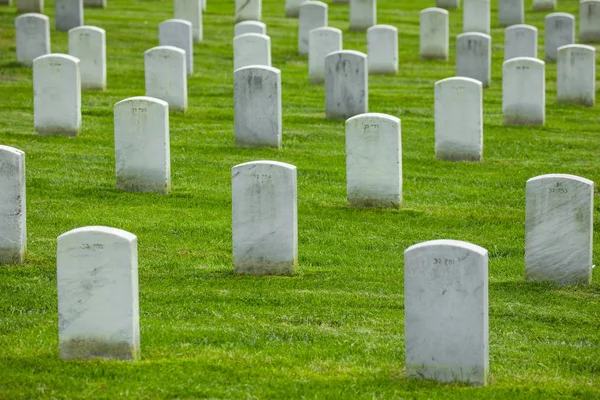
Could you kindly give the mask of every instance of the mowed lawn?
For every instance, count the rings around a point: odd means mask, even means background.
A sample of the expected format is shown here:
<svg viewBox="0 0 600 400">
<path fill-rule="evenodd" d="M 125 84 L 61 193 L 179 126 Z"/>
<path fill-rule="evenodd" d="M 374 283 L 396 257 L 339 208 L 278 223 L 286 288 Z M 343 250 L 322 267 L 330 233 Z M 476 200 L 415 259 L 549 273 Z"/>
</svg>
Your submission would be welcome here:
<svg viewBox="0 0 600 400">
<path fill-rule="evenodd" d="M 346 203 L 344 122 L 324 120 L 324 86 L 308 84 L 307 58 L 297 55 L 297 19 L 284 18 L 284 0 L 263 0 L 263 18 L 272 41 L 273 66 L 281 69 L 283 89 L 283 149 L 235 149 L 233 133 L 233 0 L 209 0 L 204 20 L 204 42 L 195 45 L 195 73 L 188 81 L 190 110 L 185 114 L 170 115 L 172 192 L 167 196 L 121 192 L 115 189 L 113 122 L 113 104 L 128 97 L 144 95 L 144 51 L 158 44 L 158 23 L 173 17 L 173 1 L 109 0 L 107 10 L 85 9 L 85 23 L 106 29 L 108 50 L 108 91 L 82 93 L 83 129 L 77 138 L 34 136 L 32 70 L 16 64 L 14 28 L 15 7 L 0 6 L 0 143 L 26 151 L 28 253 L 25 265 L 0 267 L 0 399 L 37 398 L 379 398 L 600 398 L 600 270 L 596 268 L 591 287 L 562 287 L 524 282 L 525 181 L 546 173 L 569 173 L 600 182 L 600 108 L 556 105 L 556 65 L 546 65 L 547 118 L 545 127 L 503 127 L 501 77 L 504 31 L 497 26 L 497 0 L 492 2 L 493 67 L 491 88 L 484 90 L 484 162 L 478 163 L 434 161 L 433 89 L 435 81 L 455 75 L 455 36 L 462 32 L 462 11 L 451 11 L 450 61 L 419 61 L 419 10 L 434 5 L 434 0 L 378 0 L 378 22 L 399 28 L 400 72 L 397 76 L 369 76 L 369 111 L 397 116 L 402 120 L 403 206 L 400 210 L 353 209 Z M 470 241 L 489 250 L 490 385 L 483 388 L 406 379 L 404 374 L 403 251 L 412 244 L 442 238 Z M 123 229 L 138 235 L 141 327 L 141 362 L 59 360 L 56 279 L 56 237 L 70 229 L 99 224 Z M 277 160 L 298 166 L 299 267 L 293 277 L 239 277 L 232 272 L 231 225 L 231 167 L 252 160 Z M 329 25 L 344 30 L 344 48 L 366 52 L 366 33 L 348 31 L 348 5 L 329 5 Z M 67 52 L 67 33 L 54 31 L 54 2 L 46 0 L 45 11 L 51 17 L 52 52 Z M 532 13 L 530 0 L 526 0 L 526 22 L 539 28 L 539 56 L 543 59 L 544 13 Z M 594 260 L 600 260 L 600 201 L 596 198 Z M 578 0 L 559 0 L 558 10 L 578 15 Z"/>
</svg>

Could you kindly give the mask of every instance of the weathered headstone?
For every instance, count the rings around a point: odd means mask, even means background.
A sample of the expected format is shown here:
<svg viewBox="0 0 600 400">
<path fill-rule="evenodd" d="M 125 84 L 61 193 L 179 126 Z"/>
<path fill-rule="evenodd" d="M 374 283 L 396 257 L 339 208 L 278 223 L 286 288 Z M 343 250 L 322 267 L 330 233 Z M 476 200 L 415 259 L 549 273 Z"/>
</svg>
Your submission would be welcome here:
<svg viewBox="0 0 600 400">
<path fill-rule="evenodd" d="M 363 53 L 352 51 L 339 51 L 327 55 L 325 59 L 325 110 L 327 119 L 346 119 L 355 115 L 366 113 L 368 112 L 368 75 L 367 56 Z"/>
<path fill-rule="evenodd" d="M 449 15 L 448 11 L 440 8 L 428 8 L 421 11 L 420 16 L 420 59 L 436 59 L 447 60 L 449 49 Z"/>
<path fill-rule="evenodd" d="M 489 362 L 488 275 L 488 250 L 473 244 L 454 240 L 434 240 L 410 246 L 404 253 L 404 291 L 406 372 L 408 377 L 438 380 L 444 382 L 458 381 L 474 385 L 487 385 Z"/>
<path fill-rule="evenodd" d="M 250 20 L 260 21 L 262 12 L 262 0 L 235 0 L 235 22 Z"/>
<path fill-rule="evenodd" d="M 44 13 L 44 0 L 16 0 L 17 6 L 17 13 Z"/>
<path fill-rule="evenodd" d="M 235 273 L 259 275 L 292 275 L 298 259 L 297 196 L 297 181 L 296 166 L 274 161 L 256 161 L 238 165 L 232 168 L 232 222 L 233 244 L 233 265 Z"/>
<path fill-rule="evenodd" d="M 188 76 L 193 75 L 193 65 L 194 65 L 192 24 L 188 21 L 181 19 L 170 19 L 159 24 L 159 46 L 172 46 L 185 51 L 186 55 L 186 71 Z"/>
<path fill-rule="evenodd" d="M 376 25 L 371 27 L 367 31 L 368 67 L 369 74 L 396 74 L 398 71 L 398 31 L 396 27 L 388 25 Z"/>
<path fill-rule="evenodd" d="M 97 8 L 106 8 L 106 0 L 84 0 L 84 7 Z"/>
<path fill-rule="evenodd" d="M 40 56 L 50 53 L 50 35 L 49 18 L 42 14 L 32 13 L 29 13 L 18 16 L 15 20 L 16 51 L 17 55 L 17 61 L 25 65 L 32 65 L 34 59 Z"/>
<path fill-rule="evenodd" d="M 590 284 L 592 275 L 592 255 L 594 196 L 594 182 L 578 176 L 559 174 L 536 176 L 528 180 L 526 187 L 525 259 L 525 276 L 527 280 L 540 281 L 553 281 L 560 284 Z"/>
<path fill-rule="evenodd" d="M 234 37 L 242 34 L 249 33 L 266 34 L 266 26 L 264 23 L 257 21 L 243 21 L 236 24 L 234 30 Z"/>
<path fill-rule="evenodd" d="M 538 59 L 526 57 L 520 57 L 505 61 L 503 65 L 503 84 L 502 105 L 505 125 L 543 125 L 545 121 L 545 63 Z"/>
<path fill-rule="evenodd" d="M 557 1 L 555 0 L 533 0 L 533 11 L 551 11 L 555 9 Z"/>
<path fill-rule="evenodd" d="M 132 192 L 154 192 L 164 194 L 168 193 L 171 187 L 170 168 L 170 142 L 168 105 L 165 101 L 154 98 L 141 96 L 125 99 L 114 105 L 114 133 L 117 189 Z"/>
<path fill-rule="evenodd" d="M 488 88 L 491 81 L 491 36 L 481 33 L 471 32 L 461 34 L 457 36 L 456 53 L 456 75 L 476 79 L 482 82 L 484 88 Z"/>
<path fill-rule="evenodd" d="M 563 46 L 558 49 L 557 74 L 557 102 L 560 104 L 576 104 L 593 107 L 595 102 L 596 63 L 595 58 L 595 48 L 591 46 L 574 44 L 572 45 Z"/>
<path fill-rule="evenodd" d="M 323 28 L 312 29 L 309 35 L 309 78 L 312 83 L 324 83 L 325 67 L 325 57 L 332 52 L 341 51 L 343 47 L 342 42 L 342 31 L 336 28 L 326 27 L 321 27 Z"/>
<path fill-rule="evenodd" d="M 170 111 L 176 111 L 185 112 L 188 104 L 186 63 L 186 52 L 178 48 L 171 46 L 158 46 L 146 51 L 144 55 L 146 96 L 160 99 L 168 102 Z"/>
<path fill-rule="evenodd" d="M 474 79 L 461 77 L 453 77 L 436 82 L 435 87 L 435 155 L 436 159 L 448 161 L 481 161 L 483 157 L 483 118 L 482 95 L 482 85 L 480 81 Z"/>
<path fill-rule="evenodd" d="M 70 30 L 68 34 L 69 36 L 69 54 L 80 59 L 81 89 L 106 90 L 106 47 L 105 30 L 97 27 L 89 26 L 81 26 Z"/>
<path fill-rule="evenodd" d="M 596 43 L 600 42 L 600 0 L 583 0 L 580 2 L 579 17 L 579 40 L 583 43 Z"/>
<path fill-rule="evenodd" d="M 576 43 L 575 42 L 575 18 L 573 15 L 565 13 L 553 13 L 545 16 L 545 58 L 546 62 L 555 62 L 557 59 L 557 49 L 562 46 Z"/>
<path fill-rule="evenodd" d="M 21 264 L 24 260 L 27 242 L 26 227 L 26 190 L 25 167 L 25 153 L 13 147 L 0 145 L 0 265 L 7 264 Z"/>
<path fill-rule="evenodd" d="M 524 0 L 498 0 L 498 18 L 499 26 L 504 27 L 524 23 Z"/>
<path fill-rule="evenodd" d="M 174 19 L 180 19 L 188 21 L 192 24 L 192 37 L 194 42 L 201 42 L 203 39 L 203 30 L 202 7 L 202 0 L 174 0 Z"/>
<path fill-rule="evenodd" d="M 282 114 L 281 91 L 281 74 L 278 69 L 266 66 L 248 66 L 234 71 L 234 125 L 235 145 L 242 147 L 269 147 L 280 148 L 282 139 Z"/>
<path fill-rule="evenodd" d="M 55 27 L 57 31 L 68 31 L 73 28 L 84 25 L 84 21 L 83 0 L 55 0 Z"/>
<path fill-rule="evenodd" d="M 76 136 L 80 130 L 82 121 L 81 110 L 81 87 L 79 59 L 69 55 L 61 54 L 48 54 L 37 58 L 33 61 L 34 120 L 34 128 L 36 133 L 42 135 L 49 135 L 54 134 L 68 136 Z"/>
<path fill-rule="evenodd" d="M 505 30 L 505 45 L 504 60 L 519 57 L 528 57 L 537 58 L 538 46 L 537 47 L 538 31 L 536 27 L 528 25 L 521 24 L 519 25 L 512 25 Z"/>
<path fill-rule="evenodd" d="M 299 12 L 298 33 L 298 53 L 301 55 L 307 55 L 309 51 L 309 35 L 310 31 L 317 28 L 326 27 L 328 24 L 328 8 L 327 4 L 319 1 L 306 1 L 301 4 Z"/>
<path fill-rule="evenodd" d="M 456 9 L 460 8 L 460 0 L 436 0 L 436 7 L 446 9 Z"/>
<path fill-rule="evenodd" d="M 476 32 L 490 35 L 490 0 L 464 0 L 463 11 L 463 33 Z"/>
<path fill-rule="evenodd" d="M 263 34 L 249 33 L 235 36 L 233 40 L 234 54 L 234 71 L 240 68 L 252 65 L 258 65 L 271 66 L 271 44 L 270 37 Z"/>
<path fill-rule="evenodd" d="M 58 237 L 57 242 L 57 276 L 59 341 L 60 355 L 61 359 L 92 359 L 96 358 L 126 360 L 139 360 L 140 350 L 137 240 L 135 235 L 119 229 L 97 226 L 90 226 L 71 230 Z"/>
<path fill-rule="evenodd" d="M 285 13 L 286 17 L 298 17 L 300 5 L 306 0 L 285 0 Z"/>
<path fill-rule="evenodd" d="M 386 114 L 368 113 L 355 116 L 346 120 L 346 162 L 347 184 L 347 196 L 349 204 L 356 207 L 373 207 L 396 208 L 400 207 L 402 202 L 402 164 L 401 123 L 400 119 Z"/>
<path fill-rule="evenodd" d="M 377 0 L 350 0 L 350 30 L 357 31 L 364 31 L 377 23 Z"/>
</svg>

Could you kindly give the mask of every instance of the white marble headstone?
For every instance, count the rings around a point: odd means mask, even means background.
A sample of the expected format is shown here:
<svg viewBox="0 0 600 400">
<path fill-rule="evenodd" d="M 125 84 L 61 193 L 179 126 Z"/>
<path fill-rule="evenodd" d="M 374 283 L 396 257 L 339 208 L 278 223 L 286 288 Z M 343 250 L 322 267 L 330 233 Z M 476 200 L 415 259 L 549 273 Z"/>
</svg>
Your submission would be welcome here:
<svg viewBox="0 0 600 400">
<path fill-rule="evenodd" d="M 553 281 L 560 284 L 590 284 L 592 275 L 592 255 L 594 196 L 594 182 L 578 176 L 559 174 L 536 176 L 528 180 L 526 187 L 525 257 L 525 276 L 527 280 L 542 281 Z"/>
<path fill-rule="evenodd" d="M 57 240 L 57 278 L 59 339 L 60 355 L 61 359 L 92 359 L 96 358 L 126 360 L 138 360 L 140 355 L 140 348 L 137 239 L 135 235 L 119 229 L 99 226 L 90 226 L 72 230 L 61 235 Z"/>
<path fill-rule="evenodd" d="M 368 67 L 369 74 L 396 74 L 398 71 L 398 31 L 396 27 L 388 25 L 375 25 L 367 29 Z"/>
<path fill-rule="evenodd" d="M 574 44 L 560 47 L 558 50 L 557 73 L 557 102 L 560 104 L 576 104 L 593 107 L 595 102 L 596 63 L 595 48 L 591 46 Z"/>
<path fill-rule="evenodd" d="M 44 0 L 16 0 L 17 8 L 17 13 L 44 13 Z"/>
<path fill-rule="evenodd" d="M 188 21 L 192 24 L 192 37 L 194 42 L 201 42 L 203 39 L 203 29 L 202 6 L 202 0 L 174 0 L 174 19 L 180 19 Z"/>
<path fill-rule="evenodd" d="M 406 372 L 408 377 L 437 380 L 443 382 L 461 382 L 473 385 L 486 385 L 488 380 L 489 356 L 488 250 L 473 244 L 454 240 L 434 240 L 410 246 L 404 253 L 404 293 Z"/>
<path fill-rule="evenodd" d="M 186 71 L 188 76 L 193 74 L 194 55 L 193 52 L 193 28 L 191 22 L 181 19 L 170 19 L 159 24 L 159 46 L 173 46 L 185 51 L 186 55 Z"/>
<path fill-rule="evenodd" d="M 327 4 L 320 1 L 306 1 L 301 4 L 299 11 L 298 32 L 298 54 L 303 55 L 307 55 L 309 52 L 309 35 L 310 31 L 317 28 L 326 27 L 328 24 L 328 8 Z"/>
<path fill-rule="evenodd" d="M 502 105 L 505 125 L 543 125 L 545 121 L 545 62 L 538 59 L 526 57 L 520 57 L 505 61 L 503 65 L 502 100 Z"/>
<path fill-rule="evenodd" d="M 474 32 L 469 32 L 457 36 L 456 53 L 456 75 L 459 76 L 472 78 L 481 81 L 484 88 L 488 88 L 491 80 L 491 56 L 492 52 L 491 37 L 486 34 Z"/>
<path fill-rule="evenodd" d="M 68 136 L 76 136 L 80 130 L 82 121 L 81 106 L 80 60 L 70 55 L 60 54 L 48 54 L 35 59 L 33 63 L 34 118 L 34 128 L 36 133 L 42 135 L 49 135 L 54 134 Z"/>
<path fill-rule="evenodd" d="M 596 43 L 600 42 L 600 0 L 581 0 L 579 7 L 579 40 L 583 43 Z"/>
<path fill-rule="evenodd" d="M 264 23 L 257 21 L 243 21 L 236 24 L 234 30 L 234 36 L 243 35 L 241 34 L 249 33 L 266 34 L 266 26 Z"/>
<path fill-rule="evenodd" d="M 326 56 L 325 61 L 325 106 L 326 118 L 331 119 L 346 119 L 355 115 L 368 113 L 368 75 L 367 56 L 363 53 L 345 50 L 332 53 Z"/>
<path fill-rule="evenodd" d="M 350 0 L 349 4 L 350 12 L 350 30 L 357 31 L 364 31 L 377 23 L 377 0 Z"/>
<path fill-rule="evenodd" d="M 73 28 L 84 25 L 84 19 L 83 0 L 55 0 L 55 26 L 57 31 L 68 31 Z"/>
<path fill-rule="evenodd" d="M 256 65 L 271 66 L 271 41 L 269 36 L 262 34 L 249 33 L 235 36 L 233 40 L 234 56 L 234 70 L 251 65 Z"/>
<path fill-rule="evenodd" d="M 555 62 L 557 59 L 557 51 L 559 47 L 575 43 L 575 18 L 573 15 L 565 13 L 553 13 L 546 16 L 545 21 L 545 58 L 546 62 Z"/>
<path fill-rule="evenodd" d="M 235 21 L 238 22 L 247 20 L 251 20 L 260 21 L 262 12 L 262 0 L 235 0 Z"/>
<path fill-rule="evenodd" d="M 389 115 L 376 113 L 368 113 L 355 116 L 346 120 L 346 162 L 347 184 L 347 196 L 349 204 L 356 207 L 373 207 L 396 208 L 400 207 L 402 203 L 402 164 L 401 123 L 400 119 Z"/>
<path fill-rule="evenodd" d="M 490 0 L 464 0 L 463 11 L 463 33 L 473 32 L 477 32 L 489 35 L 490 33 Z"/>
<path fill-rule="evenodd" d="M 15 20 L 16 51 L 17 55 L 17 61 L 25 65 L 32 65 L 34 59 L 40 56 L 50 53 L 50 35 L 49 18 L 43 14 L 31 13 L 18 16 Z"/>
<path fill-rule="evenodd" d="M 533 0 L 533 11 L 551 11 L 555 9 L 557 1 L 555 0 Z"/>
<path fill-rule="evenodd" d="M 309 71 L 309 78 L 311 83 L 324 83 L 325 67 L 325 57 L 332 52 L 341 51 L 343 47 L 342 40 L 342 31 L 336 28 L 326 27 L 312 29 L 309 35 L 309 53 L 308 57 Z"/>
<path fill-rule="evenodd" d="M 84 0 L 84 7 L 99 8 L 106 8 L 106 6 L 107 0 Z"/>
<path fill-rule="evenodd" d="M 300 5 L 307 0 L 285 0 L 285 13 L 286 17 L 298 17 Z"/>
<path fill-rule="evenodd" d="M 27 242 L 26 225 L 26 190 L 25 167 L 25 153 L 13 147 L 0 145 L 0 265 L 7 264 L 21 264 L 24 260 Z"/>
<path fill-rule="evenodd" d="M 524 23 L 524 17 L 525 13 L 524 6 L 524 0 L 498 0 L 498 20 L 499 26 L 504 27 Z"/>
<path fill-rule="evenodd" d="M 249 66 L 234 71 L 234 125 L 235 145 L 242 147 L 269 147 L 280 148 L 282 140 L 282 113 L 281 90 L 281 74 L 279 69 L 266 66 Z"/>
<path fill-rule="evenodd" d="M 460 0 L 436 0 L 436 7 L 446 9 L 456 9 L 460 8 Z"/>
<path fill-rule="evenodd" d="M 505 29 L 505 43 L 504 60 L 519 57 L 528 57 L 537 58 L 538 46 L 537 42 L 538 38 L 538 31 L 536 27 L 528 25 L 521 24 L 519 25 L 513 25 Z"/>
<path fill-rule="evenodd" d="M 80 59 L 81 89 L 106 90 L 106 47 L 105 30 L 97 27 L 89 26 L 81 26 L 70 30 L 68 34 L 69 36 L 69 54 Z"/>
<path fill-rule="evenodd" d="M 483 122 L 482 85 L 480 81 L 474 79 L 461 77 L 453 77 L 436 82 L 435 87 L 435 155 L 436 159 L 448 161 L 481 161 L 483 157 Z"/>
<path fill-rule="evenodd" d="M 158 46 L 146 51 L 144 55 L 146 96 L 161 99 L 168 103 L 170 111 L 186 112 L 188 102 L 187 83 L 186 60 L 186 52 L 178 48 L 171 46 Z"/>
<path fill-rule="evenodd" d="M 232 168 L 232 222 L 233 244 L 233 264 L 235 273 L 259 275 L 293 275 L 298 258 L 297 197 L 297 183 L 296 166 L 274 161 L 256 161 L 238 165 Z"/>
<path fill-rule="evenodd" d="M 170 142 L 168 105 L 164 100 L 141 96 L 125 99 L 114 105 L 114 133 L 117 189 L 132 192 L 154 192 L 164 194 L 169 193 L 171 184 L 170 171 Z"/>
<path fill-rule="evenodd" d="M 447 60 L 449 51 L 449 15 L 448 11 L 440 8 L 428 8 L 421 11 L 420 16 L 420 59 L 434 59 Z"/>
</svg>

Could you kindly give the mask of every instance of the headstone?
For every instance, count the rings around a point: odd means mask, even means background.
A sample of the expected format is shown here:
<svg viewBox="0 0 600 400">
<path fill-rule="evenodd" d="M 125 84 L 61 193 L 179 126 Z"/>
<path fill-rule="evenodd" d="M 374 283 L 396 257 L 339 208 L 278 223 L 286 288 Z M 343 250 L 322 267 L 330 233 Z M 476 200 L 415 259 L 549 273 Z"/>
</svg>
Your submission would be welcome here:
<svg viewBox="0 0 600 400">
<path fill-rule="evenodd" d="M 369 74 L 396 74 L 398 71 L 398 32 L 396 27 L 388 25 L 376 25 L 371 27 L 367 31 L 368 67 Z"/>
<path fill-rule="evenodd" d="M 44 0 L 16 0 L 17 6 L 17 13 L 44 13 Z"/>
<path fill-rule="evenodd" d="M 327 119 L 346 119 L 359 114 L 363 114 L 368 112 L 368 75 L 367 56 L 361 52 L 344 50 L 328 54 L 325 59 L 325 110 Z"/>
<path fill-rule="evenodd" d="M 271 44 L 270 37 L 263 34 L 249 33 L 235 36 L 233 40 L 234 54 L 234 70 L 251 65 L 258 65 L 271 66 Z"/>
<path fill-rule="evenodd" d="M 238 36 L 243 34 L 248 33 L 266 34 L 266 26 L 264 23 L 257 21 L 243 21 L 235 24 L 235 31 L 234 36 Z"/>
<path fill-rule="evenodd" d="M 464 0 L 463 11 L 463 33 L 473 32 L 477 32 L 489 35 L 490 33 L 490 0 Z"/>
<path fill-rule="evenodd" d="M 436 0 L 436 7 L 446 9 L 456 9 L 460 8 L 460 0 Z"/>
<path fill-rule="evenodd" d="M 341 51 L 343 47 L 342 42 L 342 31 L 336 28 L 326 27 L 312 29 L 309 35 L 309 78 L 311 83 L 323 83 L 325 74 L 325 57 L 332 52 Z"/>
<path fill-rule="evenodd" d="M 453 77 L 436 82 L 435 87 L 435 155 L 436 159 L 448 161 L 481 161 L 483 157 L 483 118 L 482 95 L 482 85 L 480 81 L 471 78 Z"/>
<path fill-rule="evenodd" d="M 97 27 L 89 26 L 76 27 L 69 31 L 69 54 L 80 59 L 81 89 L 106 90 L 106 47 L 105 30 Z"/>
<path fill-rule="evenodd" d="M 68 136 L 75 136 L 80 132 L 82 122 L 81 109 L 81 87 L 79 59 L 69 55 L 61 54 L 48 54 L 37 58 L 33 61 L 34 120 L 34 128 L 36 133 L 42 135 L 50 135 L 54 134 Z"/>
<path fill-rule="evenodd" d="M 188 76 L 192 75 L 194 62 L 193 45 L 192 24 L 188 21 L 181 19 L 170 19 L 159 24 L 159 46 L 172 46 L 185 51 L 186 55 L 186 71 Z"/>
<path fill-rule="evenodd" d="M 377 23 L 377 0 L 350 0 L 350 30 L 355 31 L 364 31 Z"/>
<path fill-rule="evenodd" d="M 73 28 L 84 25 L 84 21 L 83 0 L 55 0 L 55 27 L 57 31 L 68 31 Z"/>
<path fill-rule="evenodd" d="M 591 46 L 574 44 L 572 45 L 563 46 L 558 49 L 557 76 L 557 102 L 560 104 L 576 104 L 593 107 L 595 102 L 595 89 L 596 73 L 595 48 Z"/>
<path fill-rule="evenodd" d="M 298 17 L 300 5 L 306 0 L 285 0 L 285 13 L 286 17 Z"/>
<path fill-rule="evenodd" d="M 594 200 L 594 182 L 578 176 L 559 174 L 536 176 L 528 180 L 526 187 L 525 262 L 525 276 L 527 280 L 540 281 L 553 281 L 559 284 L 590 284 L 592 275 L 592 251 Z"/>
<path fill-rule="evenodd" d="M 106 8 L 106 0 L 84 0 L 84 7 L 97 8 Z"/>
<path fill-rule="evenodd" d="M 237 22 L 249 20 L 261 21 L 262 5 L 262 0 L 235 0 L 235 21 Z"/>
<path fill-rule="evenodd" d="M 25 153 L 18 149 L 7 146 L 0 145 L 0 265 L 7 264 L 21 264 L 24 260 L 27 242 L 26 227 L 26 190 L 25 167 Z"/>
<path fill-rule="evenodd" d="M 207 0 L 202 0 L 202 11 L 205 11 L 207 7 Z"/>
<path fill-rule="evenodd" d="M 545 21 L 545 58 L 546 62 L 555 62 L 557 59 L 557 49 L 562 46 L 576 43 L 575 42 L 575 18 L 573 15 L 565 13 L 553 13 L 546 16 Z"/>
<path fill-rule="evenodd" d="M 242 147 L 269 147 L 280 148 L 282 139 L 282 114 L 281 91 L 281 74 L 279 69 L 266 66 L 248 66 L 234 71 L 234 123 L 235 145 Z"/>
<path fill-rule="evenodd" d="M 543 125 L 545 121 L 545 63 L 538 59 L 523 57 L 506 60 L 503 65 L 503 92 L 502 92 L 504 123 L 506 125 Z"/>
<path fill-rule="evenodd" d="M 473 244 L 454 240 L 434 240 L 417 244 L 408 248 L 404 254 L 404 292 L 406 371 L 408 377 L 437 380 L 443 382 L 457 381 L 474 385 L 486 385 L 488 380 L 489 362 L 488 275 L 488 250 Z"/>
<path fill-rule="evenodd" d="M 292 275 L 298 259 L 297 196 L 297 183 L 296 166 L 274 161 L 256 161 L 237 165 L 232 168 L 232 222 L 233 244 L 233 264 L 235 272 L 241 274 L 266 275 Z"/>
<path fill-rule="evenodd" d="M 355 116 L 346 120 L 346 162 L 347 184 L 347 196 L 349 204 L 356 207 L 370 207 L 399 208 L 402 203 L 402 158 L 401 135 L 401 121 L 397 118 L 386 114 L 368 113 Z"/>
<path fill-rule="evenodd" d="M 459 76 L 472 78 L 481 81 L 484 88 L 488 88 L 491 80 L 491 36 L 481 33 L 472 32 L 461 34 L 457 36 L 456 65 L 456 75 Z"/>
<path fill-rule="evenodd" d="M 186 58 L 186 52 L 178 48 L 171 46 L 159 46 L 148 50 L 144 53 L 145 73 L 145 80 L 146 96 L 160 99 L 167 102 L 171 111 L 185 112 L 188 104 L 187 85 Z"/>
<path fill-rule="evenodd" d="M 180 19 L 188 21 L 192 24 L 192 37 L 194 42 L 201 42 L 203 39 L 203 31 L 202 8 L 202 0 L 174 0 L 174 19 Z"/>
<path fill-rule="evenodd" d="M 319 1 L 304 1 L 300 7 L 299 13 L 298 32 L 298 53 L 301 55 L 308 55 L 309 50 L 308 46 L 310 31 L 317 28 L 326 27 L 328 24 L 328 5 Z"/>
<path fill-rule="evenodd" d="M 504 27 L 524 23 L 524 0 L 498 0 L 498 18 L 499 26 Z"/>
<path fill-rule="evenodd" d="M 538 32 L 537 28 L 533 26 L 520 24 L 522 25 L 512 25 L 505 30 L 505 45 L 504 60 L 519 57 L 528 57 L 537 58 L 538 46 L 537 47 Z"/>
<path fill-rule="evenodd" d="M 551 11 L 555 9 L 557 1 L 555 0 L 533 0 L 533 11 Z"/>
<path fill-rule="evenodd" d="M 583 0 L 580 2 L 579 25 L 579 40 L 583 43 L 596 43 L 600 42 L 600 0 Z"/>
<path fill-rule="evenodd" d="M 99 226 L 89 226 L 72 230 L 58 237 L 57 242 L 57 279 L 60 358 L 65 359 L 92 359 L 96 358 L 126 360 L 138 360 L 140 355 L 137 239 L 135 235 L 119 229 Z"/>
<path fill-rule="evenodd" d="M 125 99 L 114 105 L 114 133 L 117 189 L 132 192 L 154 192 L 164 194 L 168 193 L 171 187 L 170 168 L 170 142 L 168 105 L 165 101 L 154 98 L 141 96 Z"/>
<path fill-rule="evenodd" d="M 50 53 L 50 37 L 49 18 L 42 14 L 32 13 L 29 13 L 18 16 L 15 20 L 15 29 L 16 43 L 17 61 L 22 64 L 27 65 L 32 65 L 35 58 Z"/>
<path fill-rule="evenodd" d="M 420 16 L 420 59 L 434 59 L 447 60 L 449 49 L 449 12 L 440 8 L 428 8 L 421 11 Z"/>
</svg>

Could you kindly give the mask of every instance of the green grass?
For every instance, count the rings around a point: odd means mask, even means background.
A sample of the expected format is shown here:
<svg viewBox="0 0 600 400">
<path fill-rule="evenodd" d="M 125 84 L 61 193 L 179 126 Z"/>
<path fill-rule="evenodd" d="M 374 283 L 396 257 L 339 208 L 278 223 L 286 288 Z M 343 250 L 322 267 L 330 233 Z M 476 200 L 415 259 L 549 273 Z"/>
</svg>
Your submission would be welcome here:
<svg viewBox="0 0 600 400">
<path fill-rule="evenodd" d="M 204 19 L 204 42 L 195 46 L 195 74 L 188 80 L 190 109 L 185 115 L 171 114 L 172 194 L 167 196 L 119 192 L 115 188 L 112 105 L 125 98 L 144 94 L 143 52 L 157 44 L 157 23 L 172 17 L 172 1 L 110 0 L 107 10 L 86 9 L 85 23 L 106 29 L 108 49 L 108 92 L 83 92 L 83 130 L 78 138 L 34 136 L 31 70 L 15 64 L 14 7 L 0 6 L 0 143 L 20 148 L 27 154 L 28 258 L 23 266 L 0 266 L 0 398 L 336 398 L 599 398 L 600 394 L 600 276 L 596 268 L 591 287 L 562 287 L 524 282 L 524 216 L 526 179 L 546 173 L 569 173 L 600 182 L 599 108 L 555 105 L 555 65 L 547 65 L 547 119 L 545 127 L 503 127 L 501 109 L 501 66 L 503 58 L 503 30 L 497 27 L 497 3 L 493 1 L 493 82 L 484 93 L 484 163 L 449 163 L 434 160 L 433 85 L 438 80 L 454 75 L 454 43 L 462 28 L 461 11 L 451 11 L 451 56 L 448 62 L 421 62 L 418 57 L 418 11 L 434 4 L 433 0 L 379 0 L 378 22 L 399 27 L 400 73 L 396 76 L 370 76 L 369 111 L 391 114 L 402 119 L 404 204 L 401 210 L 349 209 L 345 197 L 344 122 L 324 120 L 324 87 L 308 84 L 306 59 L 295 54 L 297 20 L 284 18 L 284 0 L 263 0 L 263 18 L 272 39 L 273 65 L 283 71 L 283 150 L 234 148 L 233 143 L 233 77 L 232 68 L 233 0 L 210 0 Z M 490 386 L 481 389 L 404 378 L 403 251 L 413 243 L 442 238 L 465 240 L 489 249 L 490 349 Z M 123 229 L 138 235 L 142 358 L 138 363 L 103 361 L 84 362 L 62 361 L 58 356 L 55 255 L 57 235 L 85 225 L 104 225 Z M 231 166 L 260 158 L 281 161 L 298 166 L 299 266 L 293 278 L 234 276 L 231 255 Z M 348 6 L 329 4 L 329 24 L 344 31 L 344 48 L 366 51 L 366 34 L 348 31 Z M 67 52 L 67 33 L 53 31 L 53 1 L 46 1 L 46 11 L 51 19 L 53 52 Z M 540 54 L 543 58 L 543 13 L 533 13 L 528 0 L 526 22 L 540 29 Z M 577 15 L 578 0 L 559 0 L 559 10 Z M 600 258 L 600 238 L 595 234 L 594 259 Z M 600 215 L 595 209 L 596 233 Z"/>
</svg>

